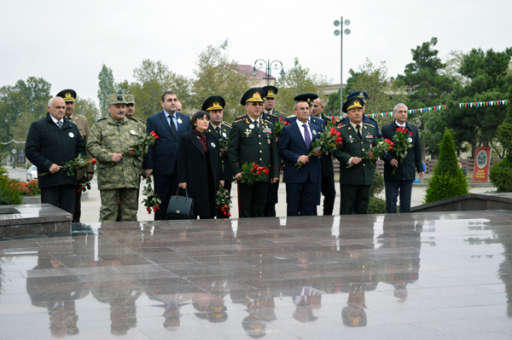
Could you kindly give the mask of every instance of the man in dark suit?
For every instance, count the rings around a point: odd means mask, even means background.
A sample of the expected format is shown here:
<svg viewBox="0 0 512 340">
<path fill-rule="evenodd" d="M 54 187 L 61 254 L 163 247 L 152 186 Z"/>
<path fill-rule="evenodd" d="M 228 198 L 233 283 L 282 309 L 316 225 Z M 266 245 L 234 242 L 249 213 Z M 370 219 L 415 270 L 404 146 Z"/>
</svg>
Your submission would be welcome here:
<svg viewBox="0 0 512 340">
<path fill-rule="evenodd" d="M 363 123 L 363 106 L 358 97 L 350 97 L 344 104 L 342 110 L 348 114 L 349 123 L 339 128 L 343 143 L 336 148 L 335 156 L 340 162 L 340 173 L 341 201 L 340 214 L 366 214 L 368 209 L 370 187 L 373 182 L 375 169 L 375 161 L 370 147 L 377 145 L 377 133 L 375 127 L 370 124 Z"/>
<path fill-rule="evenodd" d="M 41 202 L 52 204 L 73 214 L 75 209 L 77 180 L 75 175 L 71 176 L 61 169 L 65 162 L 75 159 L 79 155 L 85 156 L 85 146 L 77 126 L 71 121 L 64 117 L 66 106 L 63 98 L 56 97 L 51 99 L 48 104 L 48 112 L 46 117 L 32 123 L 27 136 L 25 147 L 26 157 L 38 168 L 38 177 L 41 194 Z"/>
<path fill-rule="evenodd" d="M 334 175 L 333 162 L 332 155 L 322 155 L 321 159 L 322 167 L 322 172 L 321 191 L 324 197 L 323 206 L 323 216 L 332 215 L 336 193 L 335 186 Z M 324 108 L 321 98 L 316 98 L 313 102 L 311 109 L 311 115 L 322 119 L 324 126 L 326 126 L 331 120 L 331 118 L 326 116 L 323 112 Z"/>
<path fill-rule="evenodd" d="M 416 127 L 407 122 L 408 114 L 408 109 L 405 104 L 400 103 L 395 106 L 393 111 L 395 120 L 382 128 L 382 134 L 384 138 L 392 139 L 398 128 L 405 129 L 408 141 L 413 144 L 404 159 L 399 159 L 393 151 L 386 153 L 383 158 L 385 162 L 384 173 L 386 200 L 386 209 L 387 213 L 397 213 L 397 197 L 400 193 L 400 212 L 409 212 L 411 203 L 412 186 L 416 170 L 421 178 L 424 174 L 421 157 L 421 144 L 419 134 Z"/>
<path fill-rule="evenodd" d="M 309 104 L 305 101 L 299 101 L 295 103 L 294 113 L 297 118 L 294 122 L 283 128 L 279 141 L 279 151 L 286 164 L 284 172 L 284 182 L 286 183 L 287 203 L 287 216 L 293 216 L 304 215 L 316 216 L 316 207 L 320 202 L 321 174 L 320 150 L 313 150 L 315 157 L 309 157 L 308 155 L 312 148 L 312 142 L 318 137 L 322 129 L 315 125 L 309 123 Z M 301 163 L 300 167 L 295 164 Z"/>
<path fill-rule="evenodd" d="M 280 166 L 275 138 L 272 123 L 261 118 L 263 101 L 261 88 L 252 88 L 245 92 L 241 99 L 241 103 L 244 107 L 247 114 L 234 121 L 230 133 L 228 154 L 231 162 L 235 180 L 240 181 L 243 175 L 241 167 L 245 163 L 251 164 L 255 163 L 270 169 L 267 180 L 252 184 L 244 183 L 239 183 L 238 188 L 238 195 L 239 213 L 240 217 L 260 217 L 264 216 L 265 203 L 269 184 L 279 182 L 279 174 Z"/>
<path fill-rule="evenodd" d="M 274 108 L 275 104 L 275 100 L 277 96 L 278 92 L 278 88 L 274 86 L 266 86 L 262 88 L 264 97 L 262 118 L 266 120 L 271 122 L 273 127 L 281 119 L 287 118 L 279 112 Z M 275 183 L 270 185 L 267 194 L 264 216 L 269 217 L 275 217 L 276 215 L 275 205 L 278 203 L 278 199 L 279 181 Z"/>
<path fill-rule="evenodd" d="M 155 214 L 155 220 L 161 220 L 166 219 L 166 212 L 169 200 L 171 195 L 175 194 L 178 185 L 177 178 L 176 165 L 177 151 L 179 144 L 180 137 L 190 132 L 191 130 L 189 117 L 177 111 L 178 98 L 175 92 L 167 91 L 162 94 L 161 101 L 161 105 L 163 110 L 147 118 L 147 133 L 154 131 L 159 137 L 155 144 L 150 148 L 144 162 L 145 175 L 149 176 L 153 173 L 155 192 L 161 200 L 162 209 L 158 210 Z"/>
</svg>

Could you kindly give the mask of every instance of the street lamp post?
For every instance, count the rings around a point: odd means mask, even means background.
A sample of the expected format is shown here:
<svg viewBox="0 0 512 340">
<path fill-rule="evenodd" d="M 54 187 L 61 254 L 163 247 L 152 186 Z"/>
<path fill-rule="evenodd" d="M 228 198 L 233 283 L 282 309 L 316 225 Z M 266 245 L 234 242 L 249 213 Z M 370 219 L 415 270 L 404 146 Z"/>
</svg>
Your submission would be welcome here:
<svg viewBox="0 0 512 340">
<path fill-rule="evenodd" d="M 340 116 L 343 104 L 343 36 L 344 34 L 348 35 L 352 32 L 349 28 L 343 29 L 344 24 L 346 26 L 350 25 L 350 20 L 348 19 L 343 20 L 343 16 L 341 16 L 340 20 L 335 20 L 334 22 L 334 26 L 340 26 L 340 29 L 335 29 L 334 34 L 336 36 L 340 35 Z"/>
<path fill-rule="evenodd" d="M 281 61 L 277 60 L 273 60 L 273 61 L 261 59 L 257 59 L 254 63 L 253 68 L 253 73 L 256 73 L 257 68 L 258 69 L 265 68 L 266 70 L 266 75 L 265 79 L 267 80 L 267 86 L 270 85 L 271 74 L 272 70 L 276 71 L 280 70 L 280 75 L 281 77 L 285 75 L 283 64 Z"/>
</svg>

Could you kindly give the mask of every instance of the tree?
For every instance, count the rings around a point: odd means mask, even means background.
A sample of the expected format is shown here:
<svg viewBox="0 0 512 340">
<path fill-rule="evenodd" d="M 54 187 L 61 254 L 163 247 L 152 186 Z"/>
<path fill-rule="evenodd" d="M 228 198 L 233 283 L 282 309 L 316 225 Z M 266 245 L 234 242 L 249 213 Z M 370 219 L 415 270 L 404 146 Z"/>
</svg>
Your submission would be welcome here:
<svg viewBox="0 0 512 340">
<path fill-rule="evenodd" d="M 455 91 L 454 96 L 460 102 L 489 101 L 508 98 L 509 90 L 512 86 L 512 76 L 508 73 L 509 65 L 512 54 L 512 49 L 509 48 L 502 52 L 496 52 L 491 49 L 485 52 L 480 49 L 473 49 L 468 53 L 463 55 L 459 70 L 460 74 L 467 79 L 464 86 Z M 494 144 L 496 129 L 506 116 L 506 106 L 485 106 L 477 108 L 458 108 L 458 103 L 454 102 L 448 116 L 448 126 L 454 131 L 454 135 L 458 145 L 467 142 L 471 144 L 473 153 L 477 146 L 487 146 Z"/>
<path fill-rule="evenodd" d="M 99 79 L 98 100 L 99 98 L 100 111 L 102 115 L 106 115 L 108 113 L 107 109 L 109 96 L 115 92 L 114 85 L 114 79 L 113 75 L 112 70 L 103 64 L 103 65 L 98 77 Z"/>
<path fill-rule="evenodd" d="M 87 119 L 90 127 L 91 126 L 92 126 L 95 121 L 100 118 L 99 110 L 93 100 L 89 98 L 84 99 L 80 98 L 79 97 L 76 101 L 75 106 L 75 112 L 79 114 L 84 115 Z"/>
<path fill-rule="evenodd" d="M 505 120 L 499 125 L 497 132 L 497 138 L 503 148 L 503 154 L 504 156 L 502 160 L 496 163 L 491 167 L 489 176 L 491 181 L 497 188 L 497 192 L 512 192 L 512 106 L 509 106 Z"/>
<path fill-rule="evenodd" d="M 349 71 L 350 75 L 343 93 L 345 98 L 352 92 L 363 90 L 369 94 L 369 99 L 365 111 L 366 115 L 377 112 L 390 111 L 396 103 L 401 102 L 405 100 L 405 94 L 400 94 L 400 90 L 393 89 L 387 76 L 387 69 L 384 61 L 377 65 L 368 60 L 356 70 L 350 69 Z M 339 91 L 330 95 L 328 103 L 326 107 L 326 112 L 339 112 Z"/>
<path fill-rule="evenodd" d="M 2 123 L 0 129 L 0 142 L 6 142 L 14 138 L 16 140 L 21 141 L 25 140 L 30 124 L 35 120 L 43 116 L 47 111 L 47 105 L 50 97 L 51 84 L 42 78 L 30 77 L 26 81 L 18 80 L 14 86 L 5 86 L 0 89 L 0 122 Z M 6 144 L 2 151 L 10 150 L 12 146 Z"/>
<path fill-rule="evenodd" d="M 468 187 L 466 178 L 462 170 L 459 168 L 456 153 L 454 140 L 450 130 L 446 129 L 441 142 L 439 160 L 434 172 L 433 176 L 429 182 L 425 199 L 427 204 L 429 203 L 466 194 L 468 193 Z"/>
<path fill-rule="evenodd" d="M 299 62 L 298 58 L 295 58 L 293 67 L 287 71 L 285 75 L 279 78 L 276 85 L 279 89 L 279 95 L 276 104 L 276 108 L 287 115 L 292 114 L 294 105 L 294 98 L 297 94 L 309 92 L 314 93 L 319 93 L 319 88 L 327 82 L 319 76 L 310 74 L 309 68 L 303 67 Z"/>
<path fill-rule="evenodd" d="M 221 95 L 226 101 L 226 105 L 224 111 L 224 120 L 229 121 L 243 112 L 240 102 L 240 98 L 249 86 L 247 77 L 239 72 L 235 61 L 229 59 L 217 48 L 210 46 L 199 55 L 198 68 L 195 72 L 196 79 L 193 83 L 192 91 L 194 94 L 192 100 L 192 106 L 197 109 L 201 108 L 202 104 L 206 98 L 212 95 Z"/>
</svg>

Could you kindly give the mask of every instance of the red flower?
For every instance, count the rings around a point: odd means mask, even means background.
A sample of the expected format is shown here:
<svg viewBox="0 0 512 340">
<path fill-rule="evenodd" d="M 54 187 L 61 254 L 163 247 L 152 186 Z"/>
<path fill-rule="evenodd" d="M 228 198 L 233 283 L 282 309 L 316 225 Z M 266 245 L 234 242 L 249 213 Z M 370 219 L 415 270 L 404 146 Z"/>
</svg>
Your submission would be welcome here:
<svg viewBox="0 0 512 340">
<path fill-rule="evenodd" d="M 412 136 L 413 134 L 413 132 L 411 131 L 409 131 L 409 136 Z"/>
<path fill-rule="evenodd" d="M 265 168 L 264 171 L 265 174 L 269 174 L 269 169 L 267 168 Z"/>
<path fill-rule="evenodd" d="M 339 128 L 341 128 L 343 125 L 344 124 L 340 123 L 336 126 Z"/>
<path fill-rule="evenodd" d="M 119 201 L 121 200 L 117 200 L 117 205 L 119 206 L 121 202 Z"/>
<path fill-rule="evenodd" d="M 151 214 L 151 209 L 152 208 L 148 207 L 147 207 L 146 211 L 147 209 L 148 214 Z"/>
<path fill-rule="evenodd" d="M 154 211 L 156 211 L 160 209 L 159 205 L 157 203 L 154 208 Z"/>
<path fill-rule="evenodd" d="M 332 116 L 331 120 L 332 124 L 336 124 L 336 117 L 334 116 Z"/>
<path fill-rule="evenodd" d="M 230 211 L 229 213 L 228 211 L 227 216 L 230 217 L 231 215 Z"/>
<path fill-rule="evenodd" d="M 224 208 L 227 209 L 228 209 L 228 207 L 225 203 Z"/>
<path fill-rule="evenodd" d="M 257 163 L 253 163 L 253 168 L 256 169 L 258 168 L 258 164 Z"/>
<path fill-rule="evenodd" d="M 284 121 L 284 125 L 286 126 L 291 124 L 287 121 Z"/>
<path fill-rule="evenodd" d="M 159 139 L 159 137 L 156 133 L 155 131 L 151 131 L 150 133 L 154 139 L 155 140 Z"/>
<path fill-rule="evenodd" d="M 285 119 L 283 117 L 279 117 L 279 120 L 282 121 Z"/>
<path fill-rule="evenodd" d="M 91 162 L 93 165 L 96 164 L 97 161 L 96 158 L 92 158 L 91 161 Z"/>
<path fill-rule="evenodd" d="M 252 171 L 250 172 L 255 173 L 256 170 L 254 168 L 250 170 Z"/>
<path fill-rule="evenodd" d="M 261 171 L 259 168 L 257 171 L 257 175 L 261 175 Z"/>
<path fill-rule="evenodd" d="M 332 127 L 331 126 L 330 135 L 336 135 L 336 133 L 339 132 L 335 129 L 337 128 Z"/>
</svg>

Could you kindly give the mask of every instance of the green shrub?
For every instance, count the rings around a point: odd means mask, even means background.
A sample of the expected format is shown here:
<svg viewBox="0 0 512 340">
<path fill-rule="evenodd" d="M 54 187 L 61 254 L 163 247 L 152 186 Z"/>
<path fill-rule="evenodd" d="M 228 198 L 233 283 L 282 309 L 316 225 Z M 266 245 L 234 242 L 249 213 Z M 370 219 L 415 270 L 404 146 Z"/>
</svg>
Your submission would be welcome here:
<svg viewBox="0 0 512 340">
<path fill-rule="evenodd" d="M 510 158 L 506 158 L 501 161 L 496 163 L 490 168 L 490 172 L 489 176 L 491 181 L 496 187 L 498 192 L 512 192 L 512 161 Z"/>
<path fill-rule="evenodd" d="M 19 191 L 17 190 L 16 185 L 12 184 L 17 182 L 11 180 L 11 179 L 4 175 L 0 175 L 0 205 L 7 205 L 20 204 L 22 200 L 21 201 L 21 196 Z"/>
<path fill-rule="evenodd" d="M 386 213 L 386 205 L 385 200 L 375 197 L 370 197 L 368 211 L 369 214 L 377 214 Z"/>
<path fill-rule="evenodd" d="M 434 175 L 429 182 L 425 199 L 426 203 L 429 203 L 466 194 L 468 193 L 468 187 L 466 178 L 463 172 L 458 165 L 453 136 L 449 130 L 445 130 L 440 146 L 440 151 L 438 163 L 434 171 Z"/>
</svg>

